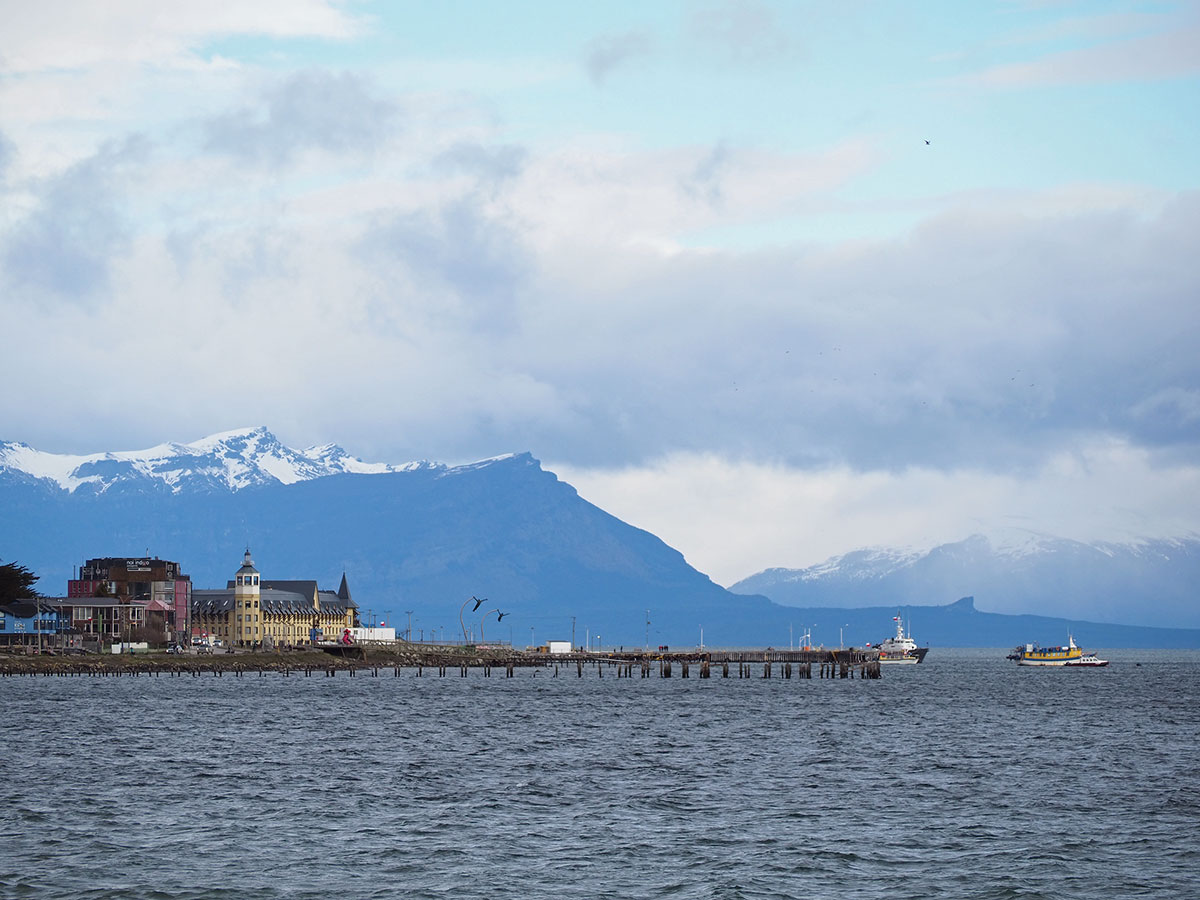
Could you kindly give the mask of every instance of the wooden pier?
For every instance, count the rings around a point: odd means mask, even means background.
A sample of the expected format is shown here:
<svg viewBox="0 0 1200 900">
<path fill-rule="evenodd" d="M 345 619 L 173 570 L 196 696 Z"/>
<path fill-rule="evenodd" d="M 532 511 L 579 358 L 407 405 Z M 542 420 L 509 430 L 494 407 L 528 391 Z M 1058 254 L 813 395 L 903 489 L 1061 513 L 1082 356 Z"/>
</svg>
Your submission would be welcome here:
<svg viewBox="0 0 1200 900">
<path fill-rule="evenodd" d="M 461 678 L 476 670 L 484 677 L 514 677 L 517 668 L 551 669 L 553 676 L 632 678 L 754 678 L 809 679 L 813 678 L 880 679 L 878 652 L 858 650 L 721 650 L 580 652 L 553 654 L 473 648 L 468 646 L 439 648 L 431 652 L 410 649 L 400 654 L 355 646 L 354 652 L 331 656 L 320 651 L 239 653 L 227 656 L 121 655 L 53 656 L 0 656 L 0 678 L 19 676 L 99 677 L 215 677 L 277 674 L 287 677 L 333 677 L 339 675 L 376 677 L 391 668 L 394 678 L 407 673 L 419 677 L 456 675 Z"/>
</svg>

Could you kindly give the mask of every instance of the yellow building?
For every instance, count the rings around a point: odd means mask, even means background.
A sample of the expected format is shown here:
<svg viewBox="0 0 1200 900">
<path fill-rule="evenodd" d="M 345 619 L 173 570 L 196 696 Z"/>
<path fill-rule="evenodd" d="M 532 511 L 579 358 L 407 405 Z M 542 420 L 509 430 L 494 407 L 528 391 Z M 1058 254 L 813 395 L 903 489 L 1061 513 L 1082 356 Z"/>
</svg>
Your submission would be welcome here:
<svg viewBox="0 0 1200 900">
<path fill-rule="evenodd" d="M 240 568 L 224 590 L 193 590 L 192 627 L 193 638 L 202 637 L 220 641 L 229 646 L 300 646 L 316 640 L 331 640 L 339 638 L 345 629 L 357 627 L 357 606 L 351 598 L 345 574 L 337 592 L 320 590 L 313 580 L 268 581 L 262 579 L 247 549 Z"/>
</svg>

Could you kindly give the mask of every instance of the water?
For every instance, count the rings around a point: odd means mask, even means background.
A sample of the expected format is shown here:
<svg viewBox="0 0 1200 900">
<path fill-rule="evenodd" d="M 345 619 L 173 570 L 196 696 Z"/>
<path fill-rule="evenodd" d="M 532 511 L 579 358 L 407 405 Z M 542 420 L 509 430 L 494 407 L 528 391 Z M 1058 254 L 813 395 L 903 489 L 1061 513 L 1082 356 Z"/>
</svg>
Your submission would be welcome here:
<svg viewBox="0 0 1200 900">
<path fill-rule="evenodd" d="M 380 673 L 380 677 L 15 678 L 1 679 L 0 898 L 495 898 L 499 897 L 758 898 L 1004 898 L 1193 897 L 1200 895 L 1200 767 L 1197 754 L 1200 653 L 1110 651 L 1111 667 L 1093 671 L 1025 670 L 1003 660 L 1003 651 L 935 651 L 922 666 L 886 667 L 881 681 L 721 679 L 631 679 L 524 670 L 515 679 Z"/>
</svg>

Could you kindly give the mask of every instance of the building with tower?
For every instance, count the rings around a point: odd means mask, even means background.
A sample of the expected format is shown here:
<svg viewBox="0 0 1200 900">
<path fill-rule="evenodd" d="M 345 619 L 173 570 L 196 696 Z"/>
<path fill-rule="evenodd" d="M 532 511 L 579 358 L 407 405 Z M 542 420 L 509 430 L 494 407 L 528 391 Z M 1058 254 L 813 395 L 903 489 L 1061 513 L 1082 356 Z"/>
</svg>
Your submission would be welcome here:
<svg viewBox="0 0 1200 900">
<path fill-rule="evenodd" d="M 337 592 L 319 589 L 315 580 L 264 580 L 246 549 L 241 566 L 224 589 L 192 591 L 192 639 L 220 640 L 229 646 L 270 648 L 282 646 L 298 646 L 310 643 L 315 633 L 317 639 L 335 639 L 358 624 L 357 607 L 351 597 L 345 573 Z"/>
</svg>

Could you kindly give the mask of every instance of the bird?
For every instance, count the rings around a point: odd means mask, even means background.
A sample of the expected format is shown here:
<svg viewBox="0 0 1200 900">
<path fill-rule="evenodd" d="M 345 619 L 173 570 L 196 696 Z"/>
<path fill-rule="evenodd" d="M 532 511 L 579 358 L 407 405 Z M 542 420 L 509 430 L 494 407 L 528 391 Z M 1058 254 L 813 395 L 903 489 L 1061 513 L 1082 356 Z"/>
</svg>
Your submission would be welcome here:
<svg viewBox="0 0 1200 900">
<path fill-rule="evenodd" d="M 930 141 L 929 140 L 925 140 L 925 145 L 930 145 Z"/>
<path fill-rule="evenodd" d="M 471 598 L 475 600 L 475 605 L 473 608 L 472 612 L 477 611 L 480 606 L 485 602 L 487 598 L 481 599 L 474 597 Z"/>
</svg>

